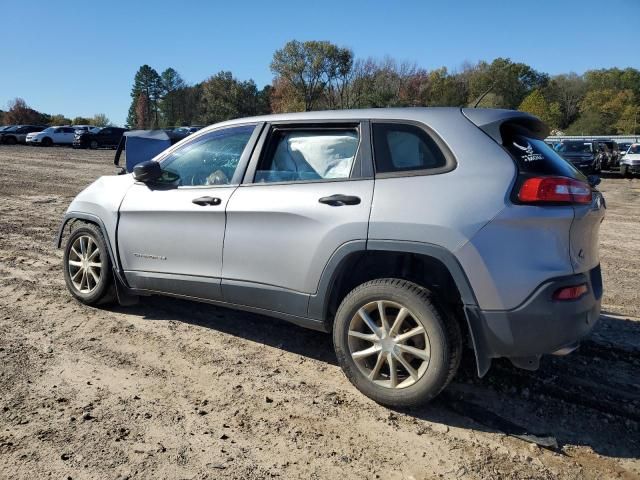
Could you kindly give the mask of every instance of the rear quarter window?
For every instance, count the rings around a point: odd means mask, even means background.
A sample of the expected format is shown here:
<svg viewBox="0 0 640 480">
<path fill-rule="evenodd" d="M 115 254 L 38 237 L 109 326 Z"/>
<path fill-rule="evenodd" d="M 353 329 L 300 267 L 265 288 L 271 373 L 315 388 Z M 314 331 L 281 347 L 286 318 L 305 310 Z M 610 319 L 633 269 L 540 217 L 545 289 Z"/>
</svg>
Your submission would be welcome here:
<svg viewBox="0 0 640 480">
<path fill-rule="evenodd" d="M 454 168 L 436 142 L 425 130 L 415 125 L 400 123 L 384 123 L 374 122 L 372 126 L 375 167 L 377 174 L 389 174 L 416 173 L 420 174 L 431 173 L 437 173 Z"/>
</svg>

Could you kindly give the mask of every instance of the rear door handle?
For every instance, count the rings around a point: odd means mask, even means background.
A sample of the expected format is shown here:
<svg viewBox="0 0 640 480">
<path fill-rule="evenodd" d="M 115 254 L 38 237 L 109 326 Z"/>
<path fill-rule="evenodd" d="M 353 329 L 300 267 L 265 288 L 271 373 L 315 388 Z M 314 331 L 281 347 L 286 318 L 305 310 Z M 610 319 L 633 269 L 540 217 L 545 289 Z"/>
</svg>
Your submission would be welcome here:
<svg viewBox="0 0 640 480">
<path fill-rule="evenodd" d="M 336 194 L 329 196 L 320 198 L 319 202 L 333 206 L 356 205 L 360 204 L 361 200 L 359 197 L 340 194 Z"/>
<path fill-rule="evenodd" d="M 204 196 L 192 200 L 192 203 L 202 206 L 213 205 L 211 206 L 216 206 L 221 204 L 221 199 L 216 197 Z"/>
</svg>

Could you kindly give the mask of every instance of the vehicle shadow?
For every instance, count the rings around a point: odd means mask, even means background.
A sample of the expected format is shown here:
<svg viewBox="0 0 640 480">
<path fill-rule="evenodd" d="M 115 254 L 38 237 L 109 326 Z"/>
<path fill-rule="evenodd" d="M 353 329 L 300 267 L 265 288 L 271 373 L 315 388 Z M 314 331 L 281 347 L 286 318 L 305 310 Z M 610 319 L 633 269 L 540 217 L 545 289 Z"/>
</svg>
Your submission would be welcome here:
<svg viewBox="0 0 640 480">
<path fill-rule="evenodd" d="M 640 369 L 640 322 L 604 313 L 593 333 L 575 353 L 565 357 L 543 357 L 539 371 L 531 372 L 515 368 L 506 360 L 495 360 L 489 373 L 482 379 L 477 378 L 472 351 L 466 350 L 458 376 L 437 399 L 426 406 L 413 409 L 397 409 L 398 413 L 452 427 L 506 434 L 562 453 L 565 445 L 588 446 L 601 455 L 622 458 L 640 458 L 640 387 L 637 373 Z M 178 321 L 242 338 L 337 366 L 330 335 L 299 327 L 273 318 L 182 300 L 160 297 L 150 297 L 133 307 L 114 309 L 149 320 Z"/>
</svg>

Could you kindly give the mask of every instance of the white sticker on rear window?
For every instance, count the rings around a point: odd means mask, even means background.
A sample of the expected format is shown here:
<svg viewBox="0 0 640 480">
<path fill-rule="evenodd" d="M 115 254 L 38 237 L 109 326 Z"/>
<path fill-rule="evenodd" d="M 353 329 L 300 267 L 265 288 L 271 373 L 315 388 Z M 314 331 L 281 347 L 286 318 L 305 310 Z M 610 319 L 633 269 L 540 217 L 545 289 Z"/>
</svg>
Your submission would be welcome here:
<svg viewBox="0 0 640 480">
<path fill-rule="evenodd" d="M 523 152 L 520 156 L 522 160 L 526 162 L 530 162 L 544 160 L 544 155 L 534 152 L 533 147 L 527 142 L 526 146 L 519 145 L 515 140 L 513 143 L 514 146 Z"/>
</svg>

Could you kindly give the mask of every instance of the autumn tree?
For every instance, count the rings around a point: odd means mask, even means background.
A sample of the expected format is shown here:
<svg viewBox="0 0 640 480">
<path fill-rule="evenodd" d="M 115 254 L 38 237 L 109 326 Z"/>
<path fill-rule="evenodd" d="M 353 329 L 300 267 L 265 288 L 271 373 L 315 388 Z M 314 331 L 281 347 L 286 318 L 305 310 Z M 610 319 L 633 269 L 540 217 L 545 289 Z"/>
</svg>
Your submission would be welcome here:
<svg viewBox="0 0 640 480">
<path fill-rule="evenodd" d="M 27 105 L 24 99 L 20 98 L 16 98 L 8 103 L 8 110 L 5 112 L 3 122 L 6 124 L 13 124 L 17 125 L 22 124 L 40 124 L 43 118 L 42 114 Z"/>
<path fill-rule="evenodd" d="M 350 50 L 338 47 L 328 41 L 310 41 L 302 42 L 294 40 L 289 42 L 282 48 L 275 52 L 271 64 L 271 70 L 278 78 L 290 85 L 293 92 L 302 99 L 306 111 L 313 110 L 321 98 L 327 94 L 327 90 L 332 81 L 340 84 L 349 71 L 353 56 Z M 338 86 L 338 90 L 343 90 Z"/>
</svg>

